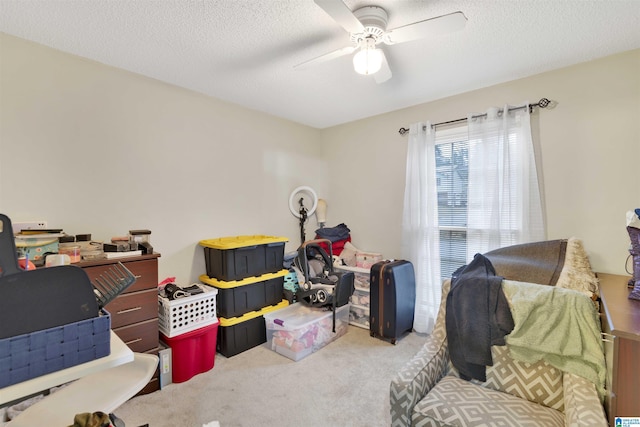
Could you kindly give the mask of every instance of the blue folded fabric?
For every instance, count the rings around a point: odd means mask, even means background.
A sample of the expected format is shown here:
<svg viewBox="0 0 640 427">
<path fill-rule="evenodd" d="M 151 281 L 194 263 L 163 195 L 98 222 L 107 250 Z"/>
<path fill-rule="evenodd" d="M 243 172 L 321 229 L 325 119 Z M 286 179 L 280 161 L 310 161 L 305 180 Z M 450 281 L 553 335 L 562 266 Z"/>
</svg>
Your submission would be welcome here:
<svg viewBox="0 0 640 427">
<path fill-rule="evenodd" d="M 350 234 L 350 229 L 343 223 L 342 223 L 334 227 L 328 227 L 320 228 L 316 230 L 316 234 L 319 238 L 328 239 L 333 243 L 338 241 L 347 239 Z"/>
</svg>

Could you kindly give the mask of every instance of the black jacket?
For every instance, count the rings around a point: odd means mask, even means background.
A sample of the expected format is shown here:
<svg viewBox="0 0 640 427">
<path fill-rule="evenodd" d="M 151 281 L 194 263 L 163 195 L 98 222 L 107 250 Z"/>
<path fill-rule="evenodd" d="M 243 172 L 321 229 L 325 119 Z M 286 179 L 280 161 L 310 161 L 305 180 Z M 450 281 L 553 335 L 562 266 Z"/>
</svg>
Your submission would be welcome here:
<svg viewBox="0 0 640 427">
<path fill-rule="evenodd" d="M 458 370 L 463 379 L 475 379 L 486 382 L 486 366 L 492 366 L 491 345 L 505 345 L 504 337 L 513 330 L 514 324 L 509 306 L 501 286 L 503 278 L 497 275 L 491 263 L 484 255 L 476 254 L 472 262 L 456 271 L 452 276 L 451 285 L 446 304 L 446 329 L 451 362 Z"/>
</svg>

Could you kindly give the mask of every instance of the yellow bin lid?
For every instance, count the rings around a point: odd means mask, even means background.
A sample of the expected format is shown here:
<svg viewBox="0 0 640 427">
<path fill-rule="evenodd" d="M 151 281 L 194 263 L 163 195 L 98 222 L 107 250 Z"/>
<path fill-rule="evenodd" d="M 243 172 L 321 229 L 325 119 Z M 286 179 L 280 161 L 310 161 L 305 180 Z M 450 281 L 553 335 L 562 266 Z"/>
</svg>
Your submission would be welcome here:
<svg viewBox="0 0 640 427">
<path fill-rule="evenodd" d="M 226 250 L 252 246 L 284 242 L 288 242 L 288 238 L 283 237 L 260 235 L 247 235 L 243 236 L 234 236 L 202 240 L 198 243 L 204 247 Z"/>
<path fill-rule="evenodd" d="M 290 270 L 283 269 L 275 273 L 267 273 L 260 276 L 252 276 L 241 280 L 231 281 L 223 281 L 215 279 L 210 277 L 205 274 L 200 275 L 199 278 L 200 281 L 208 285 L 221 289 L 229 289 L 245 285 L 247 285 L 286 276 Z"/>
<path fill-rule="evenodd" d="M 257 317 L 265 314 L 288 306 L 289 304 L 288 300 L 284 299 L 281 302 L 275 305 L 265 307 L 260 310 L 256 311 L 248 312 L 241 316 L 232 318 L 225 318 L 219 317 L 220 326 L 226 327 L 235 325 L 240 323 Z"/>
</svg>

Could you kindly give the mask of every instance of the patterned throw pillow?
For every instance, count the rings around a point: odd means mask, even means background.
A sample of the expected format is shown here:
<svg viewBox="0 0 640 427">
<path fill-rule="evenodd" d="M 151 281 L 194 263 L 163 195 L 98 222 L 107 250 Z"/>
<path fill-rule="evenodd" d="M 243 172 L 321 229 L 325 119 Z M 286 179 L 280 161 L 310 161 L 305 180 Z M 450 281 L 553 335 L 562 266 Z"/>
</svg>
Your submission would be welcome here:
<svg viewBox="0 0 640 427">
<path fill-rule="evenodd" d="M 507 394 L 474 385 L 468 382 L 452 376 L 446 376 L 415 406 L 412 416 L 412 425 L 417 427 L 428 426 L 463 426 L 467 425 L 480 426 L 531 426 L 560 427 L 564 426 L 564 416 L 562 412 Z"/>
<path fill-rule="evenodd" d="M 474 379 L 468 381 L 476 385 L 506 393 L 563 412 L 564 408 L 563 383 L 563 372 L 557 369 L 543 361 L 539 361 L 533 364 L 512 359 L 506 346 L 492 346 L 491 351 L 494 365 L 486 367 L 486 382 L 481 382 Z M 449 362 L 449 375 L 460 378 L 457 369 Z"/>
<path fill-rule="evenodd" d="M 563 412 L 564 408 L 563 385 L 563 372 L 542 361 L 531 363 L 517 361 L 511 358 L 507 346 L 492 346 L 493 366 L 486 368 L 487 381 L 483 385 L 495 390 L 505 392 L 513 395 Z"/>
</svg>

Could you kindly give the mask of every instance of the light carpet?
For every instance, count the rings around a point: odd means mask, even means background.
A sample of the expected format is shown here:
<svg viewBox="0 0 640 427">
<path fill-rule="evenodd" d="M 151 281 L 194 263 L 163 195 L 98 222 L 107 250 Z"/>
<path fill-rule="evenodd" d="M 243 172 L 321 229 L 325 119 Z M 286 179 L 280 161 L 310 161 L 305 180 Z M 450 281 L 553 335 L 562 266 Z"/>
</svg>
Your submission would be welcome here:
<svg viewBox="0 0 640 427">
<path fill-rule="evenodd" d="M 425 341 L 425 335 L 411 333 L 401 338 L 393 345 L 386 341 L 370 337 L 369 331 L 350 325 L 347 333 L 318 351 L 296 362 L 276 353 L 264 344 L 229 358 L 216 354 L 214 368 L 183 383 L 173 384 L 153 393 L 133 398 L 113 412 L 130 427 L 135 427 L 148 423 L 150 427 L 176 426 L 185 427 L 200 427 L 214 420 L 219 422 L 220 427 L 287 426 L 373 427 L 390 425 L 389 385 L 393 376 L 419 349 Z"/>
</svg>

